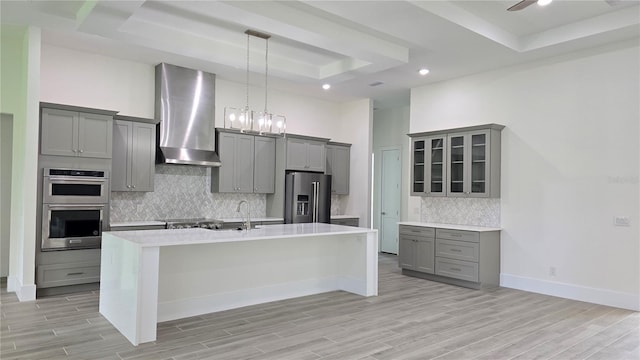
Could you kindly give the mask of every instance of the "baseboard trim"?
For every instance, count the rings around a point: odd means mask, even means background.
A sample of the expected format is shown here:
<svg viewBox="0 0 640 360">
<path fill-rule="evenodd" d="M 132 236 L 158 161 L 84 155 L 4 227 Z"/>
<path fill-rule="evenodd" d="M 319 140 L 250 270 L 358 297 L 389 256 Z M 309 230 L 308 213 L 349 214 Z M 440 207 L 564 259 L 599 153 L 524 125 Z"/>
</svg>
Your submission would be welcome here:
<svg viewBox="0 0 640 360">
<path fill-rule="evenodd" d="M 550 281 L 502 273 L 500 276 L 500 285 L 504 287 L 554 296 L 575 300 L 621 308 L 636 311 L 640 311 L 640 294 L 635 294 L 613 291 L 605 289 L 589 287 L 559 282 Z"/>
<path fill-rule="evenodd" d="M 7 291 L 11 292 L 15 292 L 17 296 L 19 301 L 23 302 L 24 301 L 32 301 L 36 299 L 36 285 L 34 284 L 26 285 L 22 285 L 20 281 L 17 277 L 13 276 L 9 276 L 7 279 Z"/>
</svg>

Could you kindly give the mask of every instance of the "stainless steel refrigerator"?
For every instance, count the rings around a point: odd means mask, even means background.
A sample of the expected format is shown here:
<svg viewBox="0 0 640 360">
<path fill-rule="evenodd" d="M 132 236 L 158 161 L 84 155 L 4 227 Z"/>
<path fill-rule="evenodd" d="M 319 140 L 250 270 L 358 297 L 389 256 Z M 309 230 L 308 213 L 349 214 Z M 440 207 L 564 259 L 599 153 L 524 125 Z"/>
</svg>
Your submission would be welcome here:
<svg viewBox="0 0 640 360">
<path fill-rule="evenodd" d="M 291 172 L 286 174 L 285 181 L 285 223 L 306 223 L 315 222 L 330 223 L 331 196 L 331 175 L 326 175 L 318 173 L 302 172 Z"/>
</svg>

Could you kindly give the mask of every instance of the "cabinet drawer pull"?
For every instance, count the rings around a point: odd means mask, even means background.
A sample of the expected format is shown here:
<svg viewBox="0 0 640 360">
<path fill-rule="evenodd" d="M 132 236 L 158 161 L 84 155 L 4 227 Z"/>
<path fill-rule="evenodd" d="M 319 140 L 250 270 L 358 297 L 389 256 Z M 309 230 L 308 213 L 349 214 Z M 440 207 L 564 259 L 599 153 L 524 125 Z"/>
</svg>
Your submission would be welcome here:
<svg viewBox="0 0 640 360">
<path fill-rule="evenodd" d="M 84 272 L 71 272 L 73 273 L 68 273 L 67 276 L 80 275 L 84 274 Z"/>
<path fill-rule="evenodd" d="M 449 251 L 456 252 L 461 252 L 461 250 L 459 249 L 452 248 L 450 249 L 449 250 Z"/>
<path fill-rule="evenodd" d="M 455 268 L 451 267 L 450 270 L 452 271 L 456 271 L 460 272 L 463 270 L 459 268 Z"/>
</svg>

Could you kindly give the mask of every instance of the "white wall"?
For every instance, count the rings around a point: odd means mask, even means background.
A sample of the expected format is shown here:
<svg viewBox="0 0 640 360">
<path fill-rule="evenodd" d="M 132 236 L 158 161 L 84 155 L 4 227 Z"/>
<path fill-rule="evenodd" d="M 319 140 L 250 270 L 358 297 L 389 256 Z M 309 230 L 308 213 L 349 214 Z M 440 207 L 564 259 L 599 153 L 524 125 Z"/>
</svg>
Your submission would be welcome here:
<svg viewBox="0 0 640 360">
<path fill-rule="evenodd" d="M 372 149 L 372 121 L 373 117 L 372 102 L 369 98 L 343 104 L 341 108 L 340 125 L 336 127 L 338 133 L 332 139 L 339 142 L 352 143 L 351 152 L 349 191 L 349 196 L 342 201 L 346 214 L 359 216 L 360 220 L 359 225 L 363 227 L 370 227 L 371 191 L 371 180 L 370 176 L 372 167 L 371 157 Z"/>
<path fill-rule="evenodd" d="M 409 190 L 407 179 L 410 175 L 410 148 L 410 141 L 407 135 L 409 132 L 409 114 L 410 110 L 409 106 L 401 106 L 403 107 L 390 108 L 375 110 L 373 117 L 373 151 L 375 155 L 374 170 L 373 227 L 379 229 L 380 213 L 381 178 L 381 154 L 380 149 L 387 147 L 399 147 L 401 150 L 402 164 L 401 187 L 401 206 L 400 221 L 405 220 L 407 215 L 406 213 Z"/>
<path fill-rule="evenodd" d="M 0 116 L 0 277 L 8 277 L 9 273 L 10 234 L 11 181 L 12 173 L 11 169 L 12 165 L 13 127 L 13 115 L 1 113 Z"/>
<path fill-rule="evenodd" d="M 42 48 L 41 77 L 41 88 L 40 101 L 118 111 L 123 115 L 150 118 L 154 117 L 155 72 L 154 65 L 140 63 L 44 44 Z"/>
<path fill-rule="evenodd" d="M 35 251 L 37 168 L 39 105 L 40 47 L 40 32 L 39 28 L 2 26 L 0 46 L 2 54 L 1 75 L 2 97 L 0 103 L 0 112 L 13 115 L 13 135 L 12 144 L 10 218 L 10 244 L 9 275 L 7 281 L 7 290 L 16 292 L 20 301 L 35 300 Z"/>
<path fill-rule="evenodd" d="M 486 123 L 499 123 L 507 126 L 502 133 L 501 216 L 502 220 L 501 269 L 503 285 L 528 290 L 640 310 L 639 173 L 640 65 L 639 49 L 636 41 L 611 45 L 541 62 L 463 78 L 414 89 L 411 101 L 411 133 Z M 630 227 L 614 227 L 613 216 L 629 216 Z M 550 267 L 555 267 L 557 276 L 550 276 Z"/>
</svg>

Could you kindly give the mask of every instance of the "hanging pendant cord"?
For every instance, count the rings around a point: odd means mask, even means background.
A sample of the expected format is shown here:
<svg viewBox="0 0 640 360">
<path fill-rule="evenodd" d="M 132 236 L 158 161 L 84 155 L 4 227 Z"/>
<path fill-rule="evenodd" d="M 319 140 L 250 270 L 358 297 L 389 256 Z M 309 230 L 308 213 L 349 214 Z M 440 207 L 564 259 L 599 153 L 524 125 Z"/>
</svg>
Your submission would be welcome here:
<svg viewBox="0 0 640 360">
<path fill-rule="evenodd" d="M 249 106 L 249 76 L 250 56 L 250 34 L 247 34 L 247 43 L 246 52 L 247 50 L 246 63 L 246 105 L 245 110 L 247 110 L 248 112 Z M 248 113 L 244 115 L 246 116 L 244 117 L 248 117 Z"/>
<path fill-rule="evenodd" d="M 264 116 L 266 116 L 267 110 L 267 104 L 268 84 L 268 48 L 269 38 L 265 39 L 265 90 L 264 111 Z"/>
</svg>

